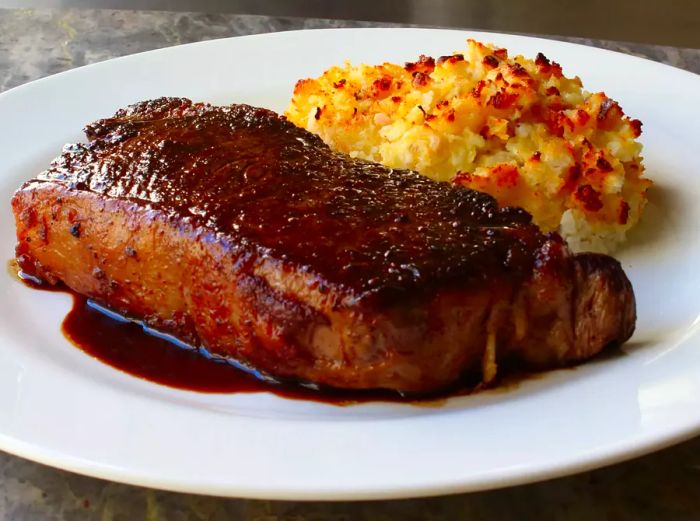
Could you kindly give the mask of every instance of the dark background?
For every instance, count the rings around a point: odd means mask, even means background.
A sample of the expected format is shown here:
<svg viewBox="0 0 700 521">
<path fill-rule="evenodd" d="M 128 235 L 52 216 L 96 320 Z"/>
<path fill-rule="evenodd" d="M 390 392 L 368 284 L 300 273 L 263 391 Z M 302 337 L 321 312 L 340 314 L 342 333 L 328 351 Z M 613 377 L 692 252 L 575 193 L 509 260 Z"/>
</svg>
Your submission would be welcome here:
<svg viewBox="0 0 700 521">
<path fill-rule="evenodd" d="M 365 0 L 0 0 L 0 7 L 84 7 L 122 9 L 138 9 L 272 15 L 345 19 L 408 23 L 499 31 L 571 36 L 700 48 L 700 0 Z"/>
</svg>

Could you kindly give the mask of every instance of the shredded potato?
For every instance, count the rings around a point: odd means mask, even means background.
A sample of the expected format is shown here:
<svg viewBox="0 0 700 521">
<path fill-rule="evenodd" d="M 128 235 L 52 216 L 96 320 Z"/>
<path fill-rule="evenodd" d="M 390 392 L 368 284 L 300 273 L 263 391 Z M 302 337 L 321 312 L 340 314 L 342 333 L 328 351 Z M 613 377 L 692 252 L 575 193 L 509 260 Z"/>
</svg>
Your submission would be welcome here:
<svg viewBox="0 0 700 521">
<path fill-rule="evenodd" d="M 531 213 L 534 221 L 545 231 L 559 230 L 574 250 L 611 251 L 624 240 L 626 232 L 639 221 L 651 181 L 645 178 L 640 145 L 641 121 L 626 117 L 618 103 L 601 93 L 587 93 L 578 77 L 565 78 L 561 66 L 540 54 L 533 61 L 520 56 L 509 58 L 507 51 L 468 39 L 466 52 L 436 59 L 422 55 L 416 63 L 353 66 L 349 63 L 329 68 L 320 78 L 299 80 L 285 115 L 294 123 L 319 135 L 333 149 L 395 168 L 410 168 L 439 181 L 452 182 L 492 194 L 502 206 L 521 206 Z"/>
</svg>

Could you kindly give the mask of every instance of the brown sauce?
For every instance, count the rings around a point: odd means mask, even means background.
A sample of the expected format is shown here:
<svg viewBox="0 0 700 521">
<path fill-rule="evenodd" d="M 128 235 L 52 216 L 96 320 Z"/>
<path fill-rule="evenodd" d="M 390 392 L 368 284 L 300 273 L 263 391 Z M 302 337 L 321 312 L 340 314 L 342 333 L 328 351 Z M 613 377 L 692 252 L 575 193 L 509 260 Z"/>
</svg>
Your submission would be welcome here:
<svg viewBox="0 0 700 521">
<path fill-rule="evenodd" d="M 295 383 L 269 381 L 247 372 L 226 361 L 214 359 L 206 354 L 171 337 L 167 338 L 144 328 L 140 322 L 123 318 L 103 309 L 62 285 L 50 286 L 19 272 L 16 262 L 11 261 L 8 266 L 10 273 L 27 286 L 41 291 L 62 292 L 72 295 L 73 304 L 62 324 L 62 333 L 68 340 L 87 354 L 113 367 L 131 375 L 156 383 L 175 388 L 204 393 L 272 393 L 284 398 L 306 400 L 336 405 L 345 405 L 372 402 L 399 402 L 425 406 L 441 406 L 448 397 L 470 394 L 479 388 L 467 379 L 451 390 L 428 396 L 409 397 L 388 390 L 351 391 L 328 388 L 311 388 Z M 511 389 L 523 379 L 522 375 L 509 377 L 499 384 L 498 390 Z"/>
<path fill-rule="evenodd" d="M 72 296 L 73 304 L 62 324 L 62 333 L 68 340 L 87 354 L 113 367 L 131 375 L 156 383 L 175 388 L 206 393 L 251 393 L 268 392 L 285 398 L 308 400 L 337 405 L 372 402 L 410 402 L 419 405 L 439 405 L 444 402 L 445 395 L 416 398 L 407 398 L 396 392 L 386 390 L 350 391 L 308 388 L 298 384 L 266 381 L 229 363 L 209 357 L 188 345 L 147 332 L 139 322 L 118 318 L 101 310 L 85 297 L 75 293 L 63 285 L 51 286 L 20 273 L 15 261 L 11 261 L 8 266 L 10 273 L 27 286 L 37 290 L 66 293 Z"/>
</svg>

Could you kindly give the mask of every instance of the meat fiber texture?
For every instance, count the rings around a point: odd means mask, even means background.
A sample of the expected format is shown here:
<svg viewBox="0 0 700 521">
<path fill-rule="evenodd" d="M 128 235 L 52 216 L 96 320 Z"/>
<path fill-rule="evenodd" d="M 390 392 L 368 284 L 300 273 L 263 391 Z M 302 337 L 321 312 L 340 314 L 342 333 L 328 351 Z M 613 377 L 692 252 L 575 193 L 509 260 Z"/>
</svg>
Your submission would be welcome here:
<svg viewBox="0 0 700 521">
<path fill-rule="evenodd" d="M 558 234 L 542 234 L 524 210 L 499 207 L 491 196 L 332 152 L 320 139 L 268 110 L 242 105 L 218 107 L 165 97 L 136 104 L 85 127 L 88 143 L 68 145 L 48 169 L 19 188 L 12 201 L 17 227 L 17 257 L 22 270 L 51 284 L 62 283 L 100 304 L 269 377 L 348 389 L 384 388 L 410 394 L 430 393 L 447 388 L 468 374 L 492 383 L 502 367 L 541 369 L 567 365 L 589 358 L 609 345 L 622 343 L 634 332 L 635 304 L 632 288 L 619 263 L 606 255 L 572 255 Z"/>
</svg>

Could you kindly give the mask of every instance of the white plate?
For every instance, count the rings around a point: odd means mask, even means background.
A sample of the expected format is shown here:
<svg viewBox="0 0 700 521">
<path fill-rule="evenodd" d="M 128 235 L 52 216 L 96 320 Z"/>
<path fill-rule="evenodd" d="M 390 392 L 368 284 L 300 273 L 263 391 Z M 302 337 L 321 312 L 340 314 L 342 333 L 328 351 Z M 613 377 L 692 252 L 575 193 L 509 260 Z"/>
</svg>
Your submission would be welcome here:
<svg viewBox="0 0 700 521">
<path fill-rule="evenodd" d="M 218 103 L 246 102 L 283 110 L 297 79 L 314 75 L 348 57 L 356 62 L 407 61 L 422 53 L 441 55 L 462 48 L 466 36 L 493 42 L 530 57 L 540 51 L 564 65 L 565 73 L 580 75 L 589 90 L 603 89 L 644 125 L 645 159 L 649 175 L 656 181 L 645 222 L 630 246 L 619 255 L 636 289 L 639 308 L 638 332 L 620 353 L 570 371 L 557 371 L 513 389 L 451 399 L 442 408 L 380 403 L 343 407 L 283 399 L 269 394 L 213 395 L 176 390 L 131 377 L 90 358 L 64 340 L 58 327 L 70 304 L 67 295 L 32 292 L 7 276 L 0 277 L 0 448 L 31 459 L 89 475 L 158 488 L 219 495 L 287 499 L 347 499 L 404 497 L 483 489 L 554 477 L 632 457 L 686 439 L 700 430 L 700 361 L 698 269 L 700 262 L 700 182 L 697 176 L 700 127 L 700 77 L 656 63 L 598 49 L 532 38 L 458 31 L 356 29 L 293 32 L 205 42 L 146 53 L 93 65 L 31 83 L 0 95 L 0 189 L 3 216 L 0 220 L 0 259 L 13 256 L 14 232 L 8 201 L 15 187 L 41 170 L 66 141 L 81 139 L 81 126 L 132 102 L 165 95 L 182 96 Z"/>
</svg>

